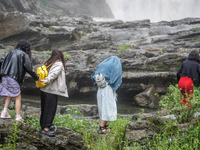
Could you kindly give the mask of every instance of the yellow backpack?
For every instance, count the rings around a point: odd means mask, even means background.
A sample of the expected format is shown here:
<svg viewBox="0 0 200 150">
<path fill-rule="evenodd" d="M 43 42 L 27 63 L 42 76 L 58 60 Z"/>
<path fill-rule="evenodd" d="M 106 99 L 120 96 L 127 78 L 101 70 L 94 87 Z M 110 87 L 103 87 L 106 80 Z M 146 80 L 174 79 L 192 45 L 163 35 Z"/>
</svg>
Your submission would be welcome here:
<svg viewBox="0 0 200 150">
<path fill-rule="evenodd" d="M 51 63 L 49 66 L 45 66 L 45 65 L 42 66 L 37 68 L 37 74 L 41 80 L 45 80 L 43 79 L 48 76 L 48 73 L 47 68 L 51 66 Z M 36 81 L 36 86 L 37 88 L 44 87 L 48 84 L 45 84 L 41 82 Z"/>
</svg>

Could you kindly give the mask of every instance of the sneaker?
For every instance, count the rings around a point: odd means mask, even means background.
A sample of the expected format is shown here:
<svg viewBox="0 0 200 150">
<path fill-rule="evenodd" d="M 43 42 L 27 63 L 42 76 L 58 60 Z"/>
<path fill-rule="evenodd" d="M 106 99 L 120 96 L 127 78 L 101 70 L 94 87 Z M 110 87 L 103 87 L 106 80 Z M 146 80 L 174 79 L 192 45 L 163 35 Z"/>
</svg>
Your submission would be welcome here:
<svg viewBox="0 0 200 150">
<path fill-rule="evenodd" d="M 43 130 L 41 130 L 41 133 L 47 135 L 51 137 L 54 137 L 55 136 L 55 132 L 53 131 L 47 130 L 49 131 Z"/>
<path fill-rule="evenodd" d="M 21 118 L 23 117 L 19 117 L 14 120 L 21 122 L 23 122 L 25 121 Z"/>
<path fill-rule="evenodd" d="M 1 118 L 6 119 L 12 118 L 11 117 L 8 113 L 8 111 L 2 111 L 1 114 Z"/>
</svg>

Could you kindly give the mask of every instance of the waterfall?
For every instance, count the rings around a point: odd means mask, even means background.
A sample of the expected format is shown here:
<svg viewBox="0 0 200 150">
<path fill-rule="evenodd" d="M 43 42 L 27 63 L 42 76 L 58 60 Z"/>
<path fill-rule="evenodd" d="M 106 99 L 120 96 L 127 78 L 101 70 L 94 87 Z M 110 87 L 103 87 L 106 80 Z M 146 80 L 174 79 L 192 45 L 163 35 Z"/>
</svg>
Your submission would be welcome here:
<svg viewBox="0 0 200 150">
<path fill-rule="evenodd" d="M 110 7 L 116 19 L 127 21 L 139 20 L 146 19 L 150 19 L 152 23 L 153 22 L 164 21 L 169 21 L 181 19 L 189 17 L 200 18 L 200 0 L 106 0 L 107 3 Z"/>
</svg>

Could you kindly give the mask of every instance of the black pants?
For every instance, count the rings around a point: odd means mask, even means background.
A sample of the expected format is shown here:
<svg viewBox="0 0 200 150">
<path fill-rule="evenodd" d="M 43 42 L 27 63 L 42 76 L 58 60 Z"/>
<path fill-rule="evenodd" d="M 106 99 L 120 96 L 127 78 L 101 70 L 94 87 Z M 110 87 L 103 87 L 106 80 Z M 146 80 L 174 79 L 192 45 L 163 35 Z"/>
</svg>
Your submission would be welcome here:
<svg viewBox="0 0 200 150">
<path fill-rule="evenodd" d="M 52 123 L 54 119 L 56 113 L 57 105 L 58 97 L 57 95 L 48 93 L 41 91 L 41 108 L 40 125 L 42 129 L 43 129 L 47 127 L 50 128 L 52 125 Z"/>
</svg>

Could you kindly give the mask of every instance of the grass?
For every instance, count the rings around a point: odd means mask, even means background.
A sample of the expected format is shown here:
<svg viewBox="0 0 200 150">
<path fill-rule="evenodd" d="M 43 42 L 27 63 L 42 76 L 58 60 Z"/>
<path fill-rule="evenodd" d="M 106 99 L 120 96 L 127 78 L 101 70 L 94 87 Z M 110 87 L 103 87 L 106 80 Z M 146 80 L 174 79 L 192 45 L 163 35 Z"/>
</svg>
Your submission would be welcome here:
<svg viewBox="0 0 200 150">
<path fill-rule="evenodd" d="M 109 125 L 113 132 L 102 136 L 98 134 L 97 133 L 97 132 L 99 128 L 100 120 L 93 120 L 87 119 L 83 117 L 80 119 L 75 119 L 75 115 L 80 113 L 77 109 L 76 107 L 72 107 L 71 110 L 73 112 L 72 114 L 56 115 L 53 124 L 56 126 L 60 126 L 67 127 L 74 131 L 79 133 L 79 134 L 83 135 L 83 139 L 86 146 L 88 150 L 97 150 L 108 149 L 112 150 L 121 149 L 124 143 L 123 139 L 125 128 L 128 123 L 130 123 L 130 119 L 117 117 L 119 118 L 115 121 L 110 123 Z M 29 119 L 25 120 L 27 123 L 34 127 L 38 130 L 40 129 L 39 121 L 40 120 L 32 116 L 29 116 Z"/>
<path fill-rule="evenodd" d="M 124 45 L 119 45 L 117 48 L 118 51 L 119 49 L 118 55 L 121 59 L 124 55 L 124 52 L 123 54 L 122 50 L 131 49 L 131 46 L 126 44 L 122 44 Z"/>
<path fill-rule="evenodd" d="M 122 44 L 124 45 L 119 45 L 117 48 L 117 50 L 122 50 L 131 49 L 131 46 L 126 44 Z"/>
</svg>

